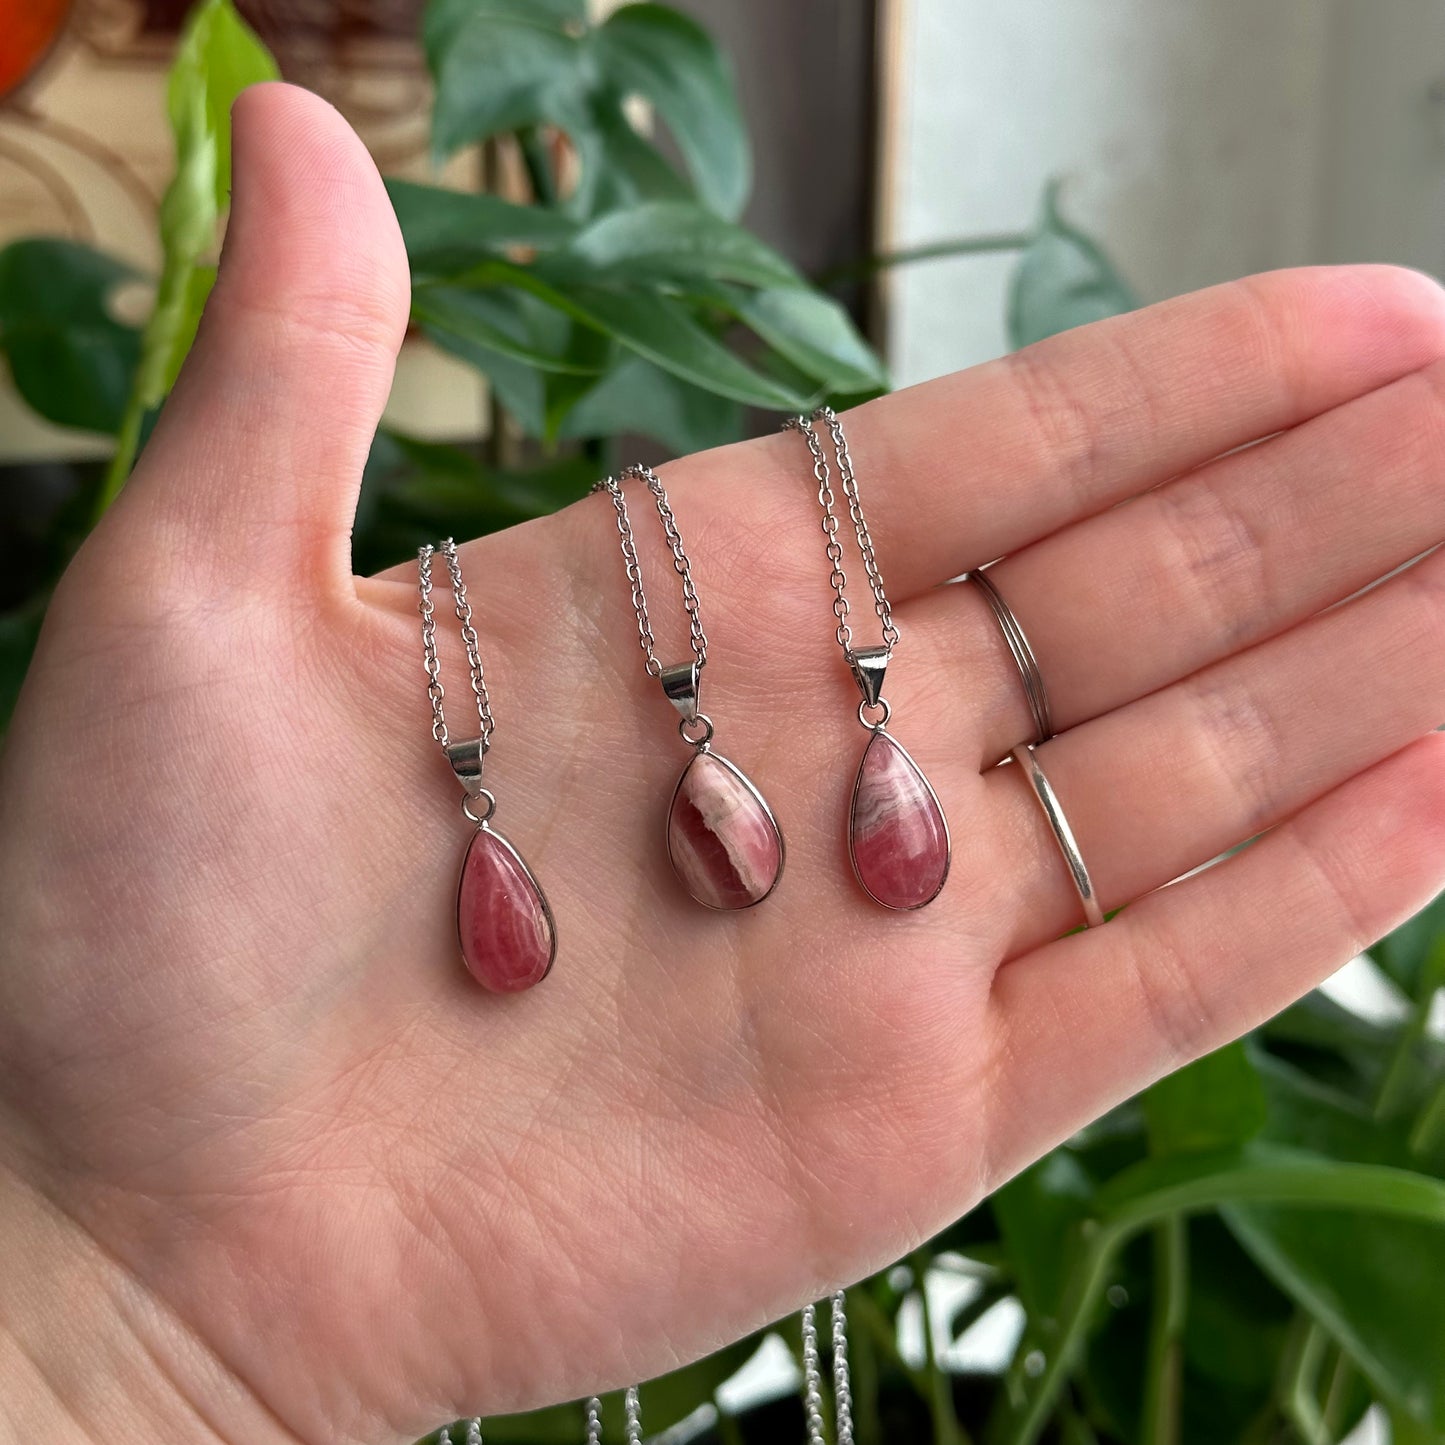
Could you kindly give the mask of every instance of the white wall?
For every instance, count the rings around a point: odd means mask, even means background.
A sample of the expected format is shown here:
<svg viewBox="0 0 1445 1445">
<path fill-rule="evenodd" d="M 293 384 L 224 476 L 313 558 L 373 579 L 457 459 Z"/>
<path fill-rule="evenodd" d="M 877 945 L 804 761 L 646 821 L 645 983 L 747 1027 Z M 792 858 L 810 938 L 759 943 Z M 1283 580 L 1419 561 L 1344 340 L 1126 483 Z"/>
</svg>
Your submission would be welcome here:
<svg viewBox="0 0 1445 1445">
<path fill-rule="evenodd" d="M 905 13 L 899 71 L 899 139 L 891 176 L 892 247 L 919 245 L 953 236 L 1026 230 L 1047 177 L 1063 178 L 1065 212 L 1100 239 L 1141 296 L 1151 300 L 1252 271 L 1322 259 L 1392 259 L 1445 272 L 1445 101 L 1431 95 L 1445 69 L 1445 6 L 1434 0 L 901 0 Z M 889 339 L 897 380 L 904 384 L 981 360 L 1004 350 L 1003 299 L 1010 258 L 989 256 L 927 263 L 896 273 L 890 298 Z"/>
</svg>

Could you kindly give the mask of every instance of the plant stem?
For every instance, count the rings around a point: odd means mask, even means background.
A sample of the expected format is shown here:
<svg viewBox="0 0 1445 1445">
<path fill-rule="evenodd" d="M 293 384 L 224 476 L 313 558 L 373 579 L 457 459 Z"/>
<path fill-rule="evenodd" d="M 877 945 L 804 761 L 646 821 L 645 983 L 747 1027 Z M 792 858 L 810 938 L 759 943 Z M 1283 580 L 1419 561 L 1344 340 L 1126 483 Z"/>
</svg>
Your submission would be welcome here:
<svg viewBox="0 0 1445 1445">
<path fill-rule="evenodd" d="M 1350 1388 L 1355 1378 L 1355 1368 L 1350 1356 L 1337 1344 L 1334 1348 L 1334 1356 L 1323 1395 L 1322 1416 L 1328 1437 L 1333 1441 L 1338 1435 Z"/>
<path fill-rule="evenodd" d="M 536 202 L 548 208 L 555 207 L 557 200 L 557 193 L 545 142 L 536 126 L 526 126 L 516 132 L 522 158 Z"/>
<path fill-rule="evenodd" d="M 116 440 L 116 449 L 108 463 L 96 505 L 93 522 L 98 522 L 119 495 L 129 476 L 136 458 L 145 416 L 145 408 L 141 400 L 138 383 L 128 398 Z"/>
<path fill-rule="evenodd" d="M 1320 1409 L 1316 1393 L 1320 1371 L 1329 1341 L 1323 1330 L 1306 1316 L 1298 1315 L 1292 1330 L 1292 1338 L 1286 1349 L 1285 1366 L 1280 1386 L 1281 1408 L 1306 1445 L 1331 1445 L 1331 1438 Z"/>
<path fill-rule="evenodd" d="M 1180 1437 L 1180 1413 L 1182 1378 L 1182 1338 L 1188 1309 L 1188 1246 L 1186 1218 L 1179 1214 L 1156 1226 L 1153 1232 L 1154 1258 L 1154 1295 L 1150 1329 L 1143 1409 L 1143 1445 L 1178 1445 Z"/>
<path fill-rule="evenodd" d="M 1033 240 L 1033 232 L 1020 232 L 957 238 L 874 255 L 830 269 L 818 278 L 818 285 L 824 287 L 869 276 L 881 270 L 933 260 L 969 255 L 1017 251 L 1026 248 Z"/>
<path fill-rule="evenodd" d="M 1391 1052 L 1374 1104 L 1373 1117 L 1377 1120 L 1383 1119 L 1393 1112 L 1410 1077 L 1416 1051 L 1426 1032 L 1434 990 L 1425 990 L 1423 996 L 1413 1001 L 1409 1014 L 1403 1022 Z"/>
<path fill-rule="evenodd" d="M 921 1305 L 928 1396 L 934 1428 L 935 1445 L 967 1445 L 967 1440 L 954 1408 L 951 1379 L 938 1360 L 934 1337 L 932 1312 L 928 1297 L 927 1278 L 931 1260 L 922 1253 L 914 1255 L 910 1261 L 919 1290 Z"/>
<path fill-rule="evenodd" d="M 1191 1174 L 1165 1178 L 1156 1188 L 1140 1188 L 1139 1178 L 1162 1173 L 1156 1164 L 1144 1163 L 1124 1172 L 1103 1195 L 1106 1216 L 1087 1232 L 1060 1311 L 1058 1338 L 1028 1404 L 1009 1437 L 1011 1445 L 1035 1445 L 1051 1415 L 1099 1305 L 1118 1251 L 1135 1234 L 1176 1214 L 1212 1210 L 1223 1204 L 1248 1201 L 1316 1208 L 1366 1209 L 1391 1217 L 1414 1218 L 1445 1226 L 1445 1185 L 1435 1179 L 1384 1166 L 1332 1163 L 1322 1170 L 1311 1167 L 1306 1156 L 1273 1147 L 1224 1160 L 1206 1157 L 1191 1162 Z"/>
<path fill-rule="evenodd" d="M 891 1364 L 903 1373 L 920 1396 L 926 1399 L 928 1395 L 927 1379 L 924 1374 L 907 1363 L 898 1350 L 896 1333 L 892 1323 L 865 1290 L 858 1290 L 849 1296 L 849 1313 L 853 1323 L 860 1323 L 866 1327 L 874 1343 Z"/>
<path fill-rule="evenodd" d="M 1411 1152 L 1418 1156 L 1423 1155 L 1431 1149 L 1445 1130 L 1445 1080 L 1442 1080 L 1430 1097 L 1412 1128 L 1407 1141 Z"/>
</svg>

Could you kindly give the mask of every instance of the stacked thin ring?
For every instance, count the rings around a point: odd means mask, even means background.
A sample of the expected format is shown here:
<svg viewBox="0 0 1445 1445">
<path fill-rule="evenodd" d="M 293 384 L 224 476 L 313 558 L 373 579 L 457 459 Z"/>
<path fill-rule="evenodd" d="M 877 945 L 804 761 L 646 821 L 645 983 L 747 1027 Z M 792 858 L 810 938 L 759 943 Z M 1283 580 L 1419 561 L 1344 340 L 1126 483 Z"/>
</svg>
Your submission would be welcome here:
<svg viewBox="0 0 1445 1445">
<path fill-rule="evenodd" d="M 985 570 L 979 569 L 966 574 L 965 580 L 971 580 L 978 586 L 994 612 L 1005 640 L 1020 672 L 1035 727 L 1035 742 L 1042 744 L 1054 735 L 1048 696 L 1034 652 L 1021 626 Z"/>
<path fill-rule="evenodd" d="M 1106 922 L 1090 876 L 1074 835 L 1052 786 L 1038 761 L 1034 744 L 1024 744 L 1012 750 L 1011 756 L 1029 785 L 1057 843 L 1083 907 L 1087 927 L 1097 927 Z"/>
</svg>

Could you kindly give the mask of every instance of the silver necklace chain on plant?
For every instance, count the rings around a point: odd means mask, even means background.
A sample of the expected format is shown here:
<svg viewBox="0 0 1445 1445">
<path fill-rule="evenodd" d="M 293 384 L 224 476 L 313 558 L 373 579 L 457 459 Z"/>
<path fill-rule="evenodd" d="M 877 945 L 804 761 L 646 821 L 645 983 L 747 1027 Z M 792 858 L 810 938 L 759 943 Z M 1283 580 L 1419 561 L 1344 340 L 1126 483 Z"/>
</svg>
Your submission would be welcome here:
<svg viewBox="0 0 1445 1445">
<path fill-rule="evenodd" d="M 679 735 L 695 751 L 675 787 L 668 815 L 666 839 L 669 859 L 680 882 L 695 901 L 711 909 L 728 911 L 751 907 L 769 897 L 781 875 L 785 853 L 781 832 L 762 794 L 740 768 L 712 749 L 714 722 L 700 710 L 701 675 L 708 658 L 708 644 L 689 557 L 663 483 L 651 468 L 636 465 L 596 483 L 593 489 L 610 495 L 648 677 L 659 680 L 664 695 L 680 715 Z M 681 587 L 690 636 L 691 660 L 669 665 L 659 657 L 623 484 L 633 479 L 643 482 L 652 494 Z"/>
<path fill-rule="evenodd" d="M 838 1290 L 830 1299 L 831 1358 L 835 1416 L 835 1445 L 853 1445 L 854 1438 L 847 1338 L 846 1293 Z M 811 1304 L 802 1311 L 802 1352 L 804 1383 L 804 1402 L 809 1445 L 827 1445 L 823 1411 L 821 1370 L 817 1321 L 817 1306 Z"/>
<path fill-rule="evenodd" d="M 825 538 L 836 637 L 861 696 L 857 718 L 870 734 L 854 779 L 847 830 L 849 853 L 856 879 L 870 898 L 886 908 L 907 911 L 923 907 L 937 897 L 946 881 L 951 857 L 948 827 L 938 798 L 921 769 L 887 729 L 892 709 L 882 693 L 886 672 L 901 635 L 893 619 L 874 543 L 863 507 L 856 472 L 840 420 L 830 407 L 820 407 L 810 417 L 789 417 L 784 428 L 798 431 L 808 445 Z M 822 426 L 831 443 L 840 483 L 881 628 L 881 645 L 854 646 L 838 509 Z"/>
</svg>

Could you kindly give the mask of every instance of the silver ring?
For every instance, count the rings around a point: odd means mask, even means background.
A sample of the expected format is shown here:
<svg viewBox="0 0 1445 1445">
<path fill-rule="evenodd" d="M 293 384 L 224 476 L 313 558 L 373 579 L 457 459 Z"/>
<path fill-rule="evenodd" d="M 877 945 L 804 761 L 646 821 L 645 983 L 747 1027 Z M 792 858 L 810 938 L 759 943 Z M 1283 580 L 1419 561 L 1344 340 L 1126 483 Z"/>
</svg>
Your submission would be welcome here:
<svg viewBox="0 0 1445 1445">
<path fill-rule="evenodd" d="M 984 570 L 974 570 L 964 576 L 979 587 L 996 616 L 1003 635 L 1022 677 L 1036 732 L 1035 742 L 1042 743 L 1055 736 L 1047 694 L 1035 654 L 1019 622 Z"/>
<path fill-rule="evenodd" d="M 1076 840 L 1055 793 L 1036 756 L 1034 744 L 1024 744 L 1012 750 L 1011 757 L 1028 783 L 1055 838 L 1083 907 L 1087 927 L 1097 927 L 1106 922 L 1093 885 Z"/>
</svg>

